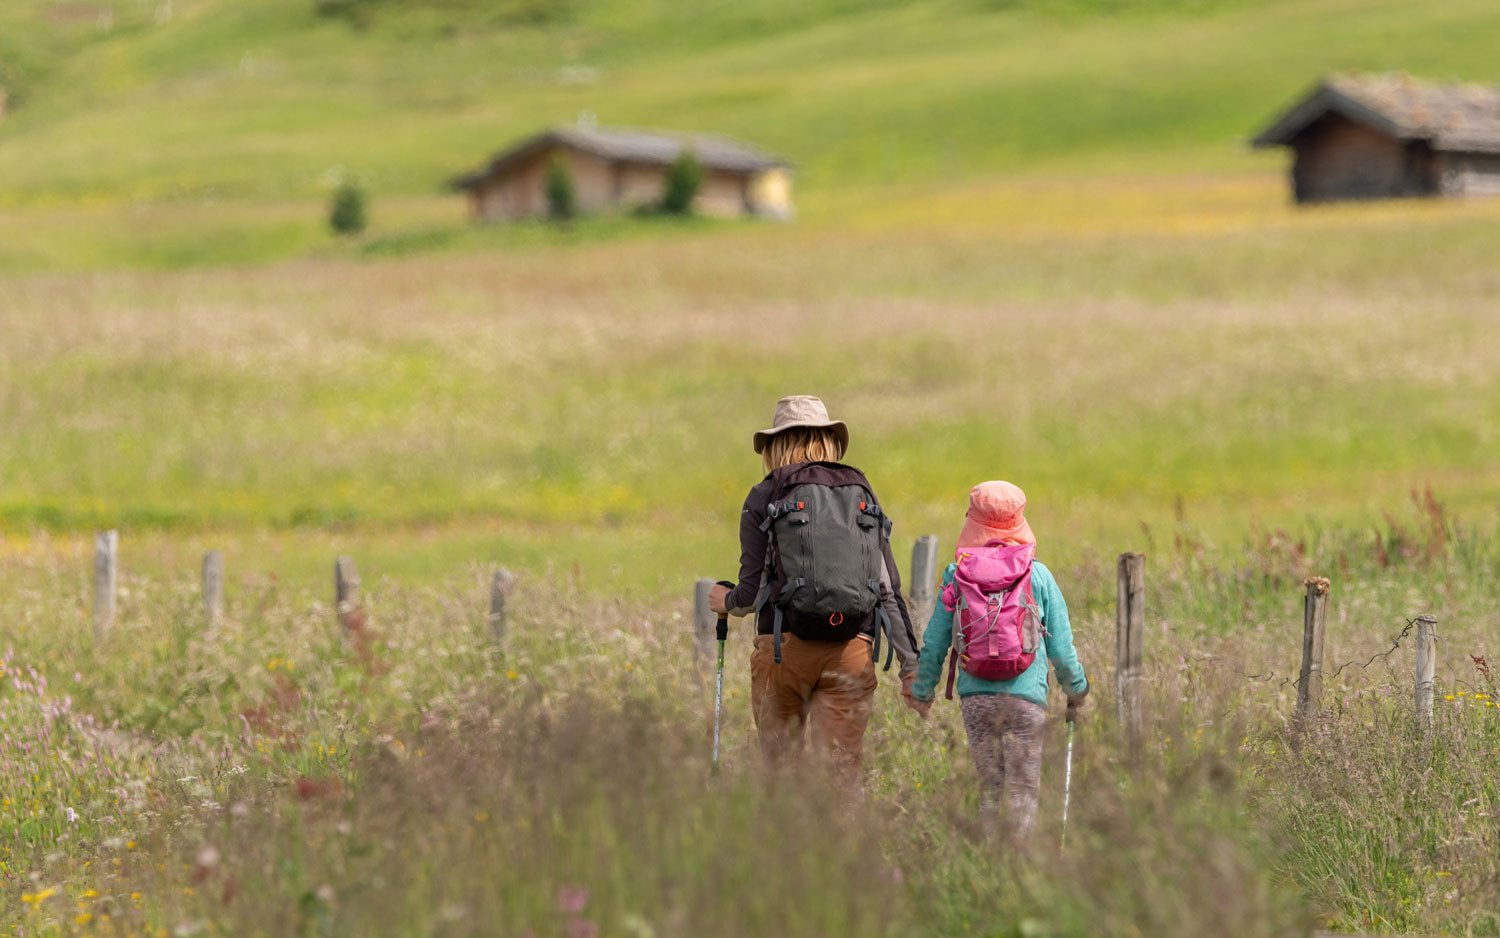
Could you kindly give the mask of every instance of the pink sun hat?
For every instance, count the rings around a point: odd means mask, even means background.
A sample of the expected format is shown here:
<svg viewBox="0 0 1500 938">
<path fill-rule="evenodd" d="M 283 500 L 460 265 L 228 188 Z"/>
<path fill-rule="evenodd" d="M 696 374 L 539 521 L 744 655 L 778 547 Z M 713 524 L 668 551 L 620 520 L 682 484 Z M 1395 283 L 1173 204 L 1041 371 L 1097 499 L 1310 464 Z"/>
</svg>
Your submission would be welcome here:
<svg viewBox="0 0 1500 938">
<path fill-rule="evenodd" d="M 1007 481 L 988 481 L 975 486 L 971 491 L 968 512 L 957 542 L 959 548 L 984 546 L 994 540 L 1015 544 L 1035 544 L 1035 537 L 1024 515 L 1026 504 L 1025 493 L 1017 486 Z"/>
</svg>

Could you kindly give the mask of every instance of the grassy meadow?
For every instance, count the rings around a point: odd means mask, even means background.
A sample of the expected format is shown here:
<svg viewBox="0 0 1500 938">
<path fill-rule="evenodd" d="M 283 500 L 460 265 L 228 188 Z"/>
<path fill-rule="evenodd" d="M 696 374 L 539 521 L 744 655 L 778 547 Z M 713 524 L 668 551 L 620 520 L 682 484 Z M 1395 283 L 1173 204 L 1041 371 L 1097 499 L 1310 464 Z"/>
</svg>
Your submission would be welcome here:
<svg viewBox="0 0 1500 938">
<path fill-rule="evenodd" d="M 1242 139 L 1324 69 L 1393 69 L 1487 81 L 1500 14 L 1485 2 L 1162 0 L 811 2 L 351 2 L 186 0 L 16 1 L 0 13 L 0 305 L 0 934 L 156 936 L 996 936 L 1404 934 L 1500 935 L 1500 700 L 1490 670 L 1500 629 L 1500 203 L 1389 203 L 1300 209 L 1288 203 L 1281 155 L 1246 152 Z M 707 765 L 711 677 L 691 656 L 691 580 L 733 572 L 739 501 L 760 474 L 748 437 L 788 392 L 820 393 L 852 427 L 851 461 L 866 469 L 894 520 L 897 557 L 928 532 L 950 550 L 972 483 L 1002 476 L 1025 487 L 1043 558 L 1059 576 L 1094 690 L 1079 738 L 1066 848 L 1060 847 L 1062 724 L 1049 723 L 1041 830 L 1028 858 L 1004 858 L 978 834 L 968 749 L 951 703 L 918 720 L 884 680 L 868 740 L 864 798 L 851 807 L 806 778 L 763 780 L 747 705 L 748 629 L 731 633 L 724 770 Z M 569 226 L 470 227 L 442 182 L 511 139 L 585 109 L 602 122 L 721 129 L 785 152 L 798 161 L 798 222 L 788 225 L 593 218 Z M 1119 749 L 1113 710 L 1114 562 L 1125 549 L 1147 553 L 1147 749 L 1134 761 Z M 1332 578 L 1323 719 L 1303 738 L 1291 731 L 1305 576 Z M 1411 616 L 1439 617 L 1438 709 L 1430 738 L 1414 731 Z M 120 621 L 100 641 L 91 634 L 92 532 L 121 530 Z M 371 193 L 372 229 L 360 239 L 335 240 L 322 223 L 329 186 L 350 174 Z M 363 627 L 340 635 L 328 575 L 338 553 L 356 557 L 366 585 Z M 195 577 L 208 548 L 226 552 L 229 608 L 218 631 L 204 629 Z M 486 623 L 490 571 L 502 563 L 519 574 L 505 636 Z"/>
</svg>

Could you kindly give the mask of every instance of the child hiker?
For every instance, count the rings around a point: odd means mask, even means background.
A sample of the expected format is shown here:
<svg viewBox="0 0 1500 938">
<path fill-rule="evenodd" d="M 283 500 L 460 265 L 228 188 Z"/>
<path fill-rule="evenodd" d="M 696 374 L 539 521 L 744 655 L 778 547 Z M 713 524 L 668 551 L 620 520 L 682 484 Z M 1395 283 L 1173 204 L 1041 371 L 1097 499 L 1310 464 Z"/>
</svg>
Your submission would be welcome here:
<svg viewBox="0 0 1500 938">
<path fill-rule="evenodd" d="M 1065 601 L 1049 569 L 1034 559 L 1035 537 L 1024 515 L 1026 501 L 1022 489 L 1006 481 L 990 481 L 972 488 L 967 516 L 957 542 L 956 561 L 944 571 L 942 599 L 926 627 L 918 674 L 912 694 L 923 711 L 930 706 L 945 658 L 950 658 L 947 695 L 951 699 L 956 681 L 962 717 L 980 784 L 980 822 L 987 830 L 1003 829 L 1015 842 L 1024 842 L 1034 827 L 1040 787 L 1043 724 L 1046 712 L 1049 661 L 1067 698 L 1068 718 L 1071 723 L 1090 688 L 1075 651 Z"/>
<path fill-rule="evenodd" d="M 758 632 L 751 657 L 751 702 L 764 763 L 774 769 L 801 753 L 804 726 L 810 722 L 813 747 L 828 760 L 839 786 L 852 793 L 858 790 L 863 741 L 877 685 L 876 664 L 884 637 L 887 645 L 885 668 L 890 668 L 892 654 L 899 659 L 904 698 L 911 707 L 910 688 L 917 669 L 916 642 L 889 542 L 891 526 L 863 473 L 841 462 L 849 441 L 847 425 L 831 418 L 818 397 L 799 395 L 782 398 L 775 407 L 772 427 L 753 434 L 754 451 L 761 455 L 766 477 L 747 494 L 740 520 L 741 561 L 737 587 L 714 587 L 709 604 L 715 613 L 754 614 Z"/>
</svg>

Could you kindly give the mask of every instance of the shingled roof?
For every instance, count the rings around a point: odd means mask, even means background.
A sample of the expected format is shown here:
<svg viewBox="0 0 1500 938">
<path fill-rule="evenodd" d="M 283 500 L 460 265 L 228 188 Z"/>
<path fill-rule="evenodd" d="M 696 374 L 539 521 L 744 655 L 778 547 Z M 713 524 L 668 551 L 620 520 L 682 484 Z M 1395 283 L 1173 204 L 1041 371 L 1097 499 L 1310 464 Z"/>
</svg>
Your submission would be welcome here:
<svg viewBox="0 0 1500 938">
<path fill-rule="evenodd" d="M 496 155 L 483 168 L 452 180 L 455 188 L 468 188 L 539 152 L 555 146 L 565 146 L 606 160 L 649 165 L 669 165 L 686 149 L 691 150 L 703 168 L 727 172 L 750 173 L 791 166 L 784 158 L 749 144 L 720 135 L 596 127 L 557 127 L 526 139 Z"/>
<path fill-rule="evenodd" d="M 1370 126 L 1401 140 L 1426 141 L 1437 151 L 1500 153 L 1500 87 L 1462 84 L 1442 85 L 1414 80 L 1403 73 L 1369 76 L 1331 76 L 1324 79 L 1307 96 L 1252 141 L 1257 148 L 1289 144 L 1309 126 L 1330 112 L 1356 122 Z"/>
</svg>

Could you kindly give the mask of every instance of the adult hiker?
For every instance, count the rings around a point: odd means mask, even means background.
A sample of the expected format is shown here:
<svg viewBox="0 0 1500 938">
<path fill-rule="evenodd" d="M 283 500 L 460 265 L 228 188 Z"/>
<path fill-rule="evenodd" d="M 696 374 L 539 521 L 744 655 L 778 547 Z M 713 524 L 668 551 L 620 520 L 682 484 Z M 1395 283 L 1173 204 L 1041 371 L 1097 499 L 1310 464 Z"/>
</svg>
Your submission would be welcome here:
<svg viewBox="0 0 1500 938">
<path fill-rule="evenodd" d="M 745 498 L 740 523 L 741 564 L 736 587 L 715 587 L 709 597 L 713 612 L 755 616 L 758 632 L 751 657 L 751 702 L 764 762 L 775 769 L 800 754 L 808 723 L 814 748 L 827 759 L 841 787 L 857 791 L 864 739 L 877 685 L 876 666 L 883 639 L 887 643 L 885 669 L 898 657 L 903 696 L 911 707 L 910 688 L 917 669 L 916 641 L 890 545 L 891 525 L 863 472 L 841 462 L 850 440 L 845 422 L 831 419 L 823 402 L 812 395 L 782 397 L 775 407 L 772 427 L 753 434 L 753 450 L 761 455 L 766 475 Z"/>
<path fill-rule="evenodd" d="M 956 559 L 944 571 L 942 596 L 927 625 L 913 695 L 923 709 L 930 707 L 945 657 L 949 658 L 947 696 L 951 700 L 956 680 L 962 717 L 980 784 L 979 817 L 984 829 L 1003 831 L 1022 844 L 1034 828 L 1040 788 L 1042 737 L 1049 687 L 1049 661 L 1066 696 L 1069 722 L 1073 722 L 1090 688 L 1074 647 L 1066 605 L 1051 571 L 1034 557 L 1036 541 L 1025 515 L 1026 497 L 1020 488 L 1006 481 L 989 481 L 971 489 L 967 516 L 957 542 Z"/>
</svg>

